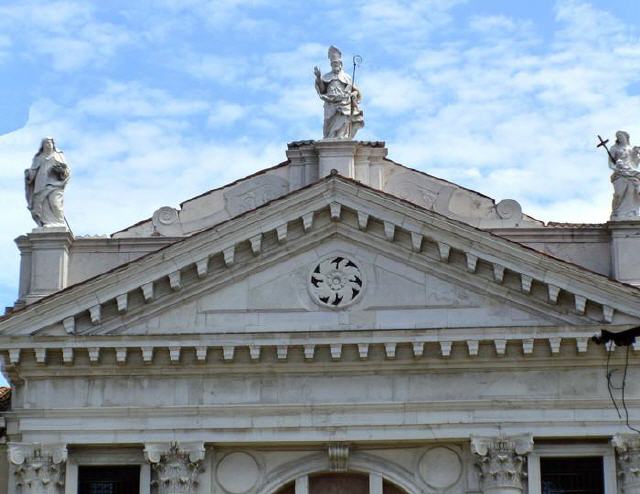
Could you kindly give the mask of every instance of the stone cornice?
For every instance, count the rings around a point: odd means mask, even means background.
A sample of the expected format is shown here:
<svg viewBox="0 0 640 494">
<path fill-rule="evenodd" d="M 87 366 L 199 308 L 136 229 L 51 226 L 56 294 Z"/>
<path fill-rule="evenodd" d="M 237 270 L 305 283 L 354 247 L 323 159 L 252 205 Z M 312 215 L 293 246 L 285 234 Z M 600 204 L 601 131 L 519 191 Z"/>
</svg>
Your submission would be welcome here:
<svg viewBox="0 0 640 494">
<path fill-rule="evenodd" d="M 522 277 L 522 293 L 529 293 L 532 282 L 545 284 L 548 288 L 550 301 L 554 304 L 561 290 L 574 295 L 576 313 L 584 313 L 587 302 L 600 305 L 604 322 L 613 322 L 616 310 L 640 318 L 640 292 L 635 288 L 611 281 L 602 276 L 547 256 L 500 237 L 418 207 L 410 203 L 338 176 L 331 176 L 320 182 L 159 250 L 126 265 L 48 297 L 0 321 L 0 331 L 7 336 L 26 328 L 33 332 L 49 324 L 62 322 L 67 333 L 75 333 L 75 317 L 93 308 L 94 324 L 101 324 L 98 306 L 117 301 L 120 312 L 128 311 L 127 293 L 141 289 L 147 302 L 153 300 L 153 284 L 159 280 L 179 276 L 180 271 L 195 266 L 201 278 L 207 277 L 210 260 L 219 255 L 227 269 L 237 264 L 234 254 L 239 244 L 250 241 L 255 254 L 261 254 L 260 242 L 252 241 L 276 230 L 279 242 L 287 242 L 287 224 L 302 220 L 305 232 L 313 230 L 313 217 L 330 208 L 333 221 L 341 221 L 341 208 L 358 212 L 358 223 L 363 231 L 371 220 L 384 222 L 387 241 L 395 242 L 400 231 L 410 235 L 412 248 L 416 254 L 426 254 L 425 244 L 431 243 L 439 248 L 442 262 L 447 262 L 452 250 L 466 255 L 468 271 L 474 274 L 479 263 L 487 263 L 493 266 L 495 283 L 501 284 L 505 269 Z M 387 235 L 392 227 L 394 236 Z"/>
</svg>

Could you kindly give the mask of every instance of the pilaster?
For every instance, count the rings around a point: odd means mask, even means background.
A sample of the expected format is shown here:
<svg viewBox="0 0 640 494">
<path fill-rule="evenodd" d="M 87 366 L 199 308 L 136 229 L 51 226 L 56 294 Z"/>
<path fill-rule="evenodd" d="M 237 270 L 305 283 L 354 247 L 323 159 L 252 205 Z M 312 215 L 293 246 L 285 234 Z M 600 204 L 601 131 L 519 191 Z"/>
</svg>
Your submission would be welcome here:
<svg viewBox="0 0 640 494">
<path fill-rule="evenodd" d="M 524 490 L 526 474 L 526 455 L 532 451 L 533 445 L 532 435 L 517 436 L 471 437 L 471 449 L 476 459 L 476 465 L 479 469 L 483 494 L 522 494 Z"/>
<path fill-rule="evenodd" d="M 13 470 L 13 492 L 19 492 L 23 494 L 60 494 L 64 493 L 65 471 L 65 465 L 67 458 L 67 452 L 66 445 L 60 444 L 14 443 L 9 443 L 8 448 L 9 461 Z"/>
<path fill-rule="evenodd" d="M 144 453 L 146 458 L 151 464 L 153 471 L 151 486 L 157 486 L 157 494 L 192 494 L 196 492 L 199 481 L 199 476 L 202 471 L 202 464 L 205 454 L 204 444 L 200 442 L 179 444 L 175 443 L 150 443 L 145 445 Z"/>
<path fill-rule="evenodd" d="M 628 435 L 618 434 L 613 437 L 611 442 L 616 452 L 617 473 L 624 494 L 640 494 L 640 436 L 636 435 Z"/>
</svg>

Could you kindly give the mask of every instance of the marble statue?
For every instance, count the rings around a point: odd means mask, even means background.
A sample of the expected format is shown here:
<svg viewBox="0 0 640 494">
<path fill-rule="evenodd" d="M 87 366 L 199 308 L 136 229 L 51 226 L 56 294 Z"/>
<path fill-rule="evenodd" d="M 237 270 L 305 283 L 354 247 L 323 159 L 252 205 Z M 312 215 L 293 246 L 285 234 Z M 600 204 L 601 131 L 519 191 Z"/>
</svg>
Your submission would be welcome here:
<svg viewBox="0 0 640 494">
<path fill-rule="evenodd" d="M 640 171 L 638 167 L 640 160 L 640 147 L 631 146 L 629 134 L 624 131 L 617 131 L 616 136 L 616 143 L 609 149 L 609 166 L 613 172 L 611 178 L 614 189 L 611 220 L 640 219 Z"/>
<path fill-rule="evenodd" d="M 64 189 L 70 177 L 70 171 L 62 152 L 56 148 L 53 138 L 47 137 L 42 140 L 40 148 L 34 157 L 30 168 L 25 170 L 25 187 L 27 206 L 31 213 L 32 217 L 39 227 L 65 227 L 66 223 L 63 210 L 63 197 Z"/>
<path fill-rule="evenodd" d="M 315 81 L 315 87 L 320 99 L 324 101 L 324 116 L 323 137 L 337 139 L 352 139 L 358 130 L 364 126 L 364 119 L 363 112 L 359 107 L 361 96 L 360 90 L 354 85 L 350 76 L 344 72 L 340 51 L 332 45 L 327 52 L 332 71 L 323 75 L 318 67 L 314 67 Z"/>
</svg>

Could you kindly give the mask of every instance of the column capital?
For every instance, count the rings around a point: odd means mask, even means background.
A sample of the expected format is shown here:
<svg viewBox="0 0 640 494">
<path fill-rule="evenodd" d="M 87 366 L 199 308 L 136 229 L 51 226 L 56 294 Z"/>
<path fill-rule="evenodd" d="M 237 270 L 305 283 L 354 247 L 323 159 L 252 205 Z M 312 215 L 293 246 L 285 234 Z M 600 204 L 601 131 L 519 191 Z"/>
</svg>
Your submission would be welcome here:
<svg viewBox="0 0 640 494">
<path fill-rule="evenodd" d="M 533 440 L 531 434 L 526 435 L 485 437 L 471 436 L 471 451 L 476 457 L 476 465 L 480 472 L 480 476 L 485 494 L 517 494 L 523 492 L 526 471 L 524 467 L 526 462 L 526 455 L 533 450 Z"/>
<path fill-rule="evenodd" d="M 23 494 L 57 494 L 64 485 L 65 465 L 67 458 L 67 451 L 66 444 L 15 443 L 8 443 L 8 459 L 14 470 L 16 487 L 21 487 Z"/>
<path fill-rule="evenodd" d="M 616 454 L 617 472 L 622 484 L 623 490 L 626 494 L 640 494 L 640 436 L 632 434 L 616 434 L 611 440 L 611 445 L 615 448 Z"/>
<path fill-rule="evenodd" d="M 145 457 L 151 464 L 155 475 L 152 484 L 158 487 L 158 494 L 191 494 L 195 492 L 198 484 L 198 478 L 202 470 L 201 464 L 205 455 L 204 442 L 172 442 L 170 443 L 146 443 L 144 450 Z"/>
</svg>

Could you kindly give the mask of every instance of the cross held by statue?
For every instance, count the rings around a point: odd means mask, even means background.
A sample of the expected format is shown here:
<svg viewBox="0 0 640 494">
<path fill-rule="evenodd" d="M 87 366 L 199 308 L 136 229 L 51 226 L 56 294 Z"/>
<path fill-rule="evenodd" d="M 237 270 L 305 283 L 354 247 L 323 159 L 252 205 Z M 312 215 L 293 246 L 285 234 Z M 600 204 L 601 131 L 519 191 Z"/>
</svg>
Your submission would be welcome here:
<svg viewBox="0 0 640 494">
<path fill-rule="evenodd" d="M 599 135 L 598 134 L 599 143 L 596 148 L 603 147 L 605 149 L 609 157 L 612 162 L 615 162 L 607 145 L 609 141 L 608 139 L 604 139 Z"/>
</svg>

